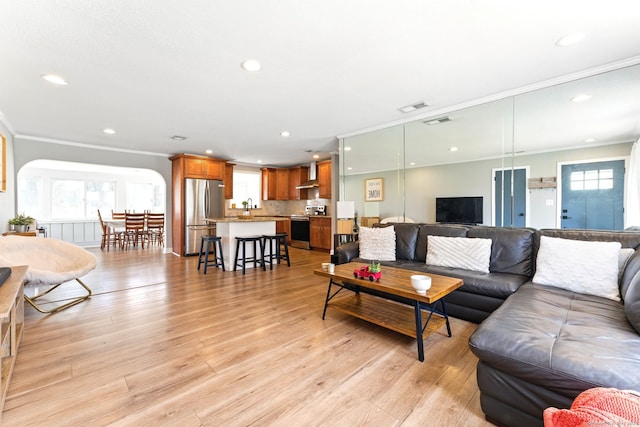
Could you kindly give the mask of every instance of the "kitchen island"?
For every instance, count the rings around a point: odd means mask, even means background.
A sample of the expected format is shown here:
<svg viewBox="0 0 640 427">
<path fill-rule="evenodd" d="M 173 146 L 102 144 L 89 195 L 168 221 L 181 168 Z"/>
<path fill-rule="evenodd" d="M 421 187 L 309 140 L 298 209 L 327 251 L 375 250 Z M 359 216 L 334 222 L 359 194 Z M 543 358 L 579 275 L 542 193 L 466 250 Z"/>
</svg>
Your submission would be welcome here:
<svg viewBox="0 0 640 427">
<path fill-rule="evenodd" d="M 235 259 L 236 237 L 241 237 L 258 235 L 273 234 L 276 232 L 276 221 L 285 219 L 276 217 L 251 217 L 247 218 L 243 217 L 230 217 L 226 218 L 207 218 L 205 221 L 216 224 L 216 235 L 222 238 L 223 255 L 226 271 L 233 271 L 234 263 Z M 253 257 L 253 249 L 252 245 L 247 245 L 247 258 Z M 253 268 L 253 263 L 248 263 L 247 268 Z"/>
</svg>

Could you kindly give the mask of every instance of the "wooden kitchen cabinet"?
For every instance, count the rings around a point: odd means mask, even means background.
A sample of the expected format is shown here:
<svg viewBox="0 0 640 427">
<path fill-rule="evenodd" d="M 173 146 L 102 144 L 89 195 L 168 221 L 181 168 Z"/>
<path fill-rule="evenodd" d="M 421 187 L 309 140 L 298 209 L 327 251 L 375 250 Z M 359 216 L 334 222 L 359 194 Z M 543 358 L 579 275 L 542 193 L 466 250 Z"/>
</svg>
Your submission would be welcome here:
<svg viewBox="0 0 640 427">
<path fill-rule="evenodd" d="M 290 246 L 291 232 L 291 220 L 288 218 L 279 218 L 276 222 L 276 233 L 286 233 L 287 235 L 287 241 Z"/>
<path fill-rule="evenodd" d="M 331 199 L 331 161 L 324 161 L 317 164 L 317 175 L 319 187 L 318 197 L 325 199 Z"/>
<path fill-rule="evenodd" d="M 217 179 L 225 182 L 225 198 L 226 196 L 226 160 L 198 156 L 185 154 L 178 154 L 169 159 L 172 163 L 172 209 L 171 213 L 172 235 L 172 244 L 173 252 L 178 255 L 184 256 L 185 251 L 184 242 L 185 222 L 183 209 L 184 203 L 184 183 L 186 178 L 207 179 Z M 233 184 L 228 185 L 232 190 Z"/>
<path fill-rule="evenodd" d="M 276 168 L 262 168 L 262 200 L 275 200 L 277 187 L 276 186 Z"/>
<path fill-rule="evenodd" d="M 310 245 L 312 249 L 321 249 L 330 250 L 332 246 L 331 235 L 331 217 L 313 216 L 310 219 Z"/>
<path fill-rule="evenodd" d="M 296 167 L 289 168 L 289 200 L 308 200 L 308 189 L 297 189 L 296 187 L 301 185 L 309 179 L 309 167 L 305 166 L 300 166 Z"/>
<path fill-rule="evenodd" d="M 206 158 L 188 157 L 184 157 L 184 176 L 187 178 L 211 179 L 224 180 L 225 176 L 225 162 L 223 161 Z"/>
<path fill-rule="evenodd" d="M 289 169 L 276 169 L 276 200 L 289 200 Z"/>
<path fill-rule="evenodd" d="M 289 169 L 273 168 L 262 168 L 262 191 L 263 193 L 262 200 L 289 200 Z"/>
<path fill-rule="evenodd" d="M 233 171 L 234 163 L 226 163 L 225 167 L 224 192 L 224 196 L 226 200 L 233 199 Z"/>
</svg>

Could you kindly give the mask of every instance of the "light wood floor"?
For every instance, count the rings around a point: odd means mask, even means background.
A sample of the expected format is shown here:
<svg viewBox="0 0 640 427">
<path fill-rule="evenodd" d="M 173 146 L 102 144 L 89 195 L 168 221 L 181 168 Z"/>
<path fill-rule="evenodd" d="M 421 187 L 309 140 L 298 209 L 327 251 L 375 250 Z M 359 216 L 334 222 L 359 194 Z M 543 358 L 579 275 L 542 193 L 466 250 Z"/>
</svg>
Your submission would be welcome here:
<svg viewBox="0 0 640 427">
<path fill-rule="evenodd" d="M 57 314 L 45 316 L 25 305 L 26 326 L 2 417 L 2 426 L 151 426 L 321 426 L 488 426 L 480 409 L 475 374 L 476 360 L 466 344 L 476 325 L 453 318 L 453 338 L 441 331 L 425 340 L 425 363 L 418 362 L 415 340 L 330 310 L 325 321 L 321 319 L 327 281 L 311 273 L 321 262 L 328 261 L 328 254 L 292 249 L 292 268 L 281 265 L 272 271 L 248 270 L 246 275 L 210 269 L 206 276 L 196 270 L 197 258 L 181 258 L 153 249 L 103 252 L 95 249 L 99 267 L 84 280 L 95 292 L 91 299 Z"/>
</svg>

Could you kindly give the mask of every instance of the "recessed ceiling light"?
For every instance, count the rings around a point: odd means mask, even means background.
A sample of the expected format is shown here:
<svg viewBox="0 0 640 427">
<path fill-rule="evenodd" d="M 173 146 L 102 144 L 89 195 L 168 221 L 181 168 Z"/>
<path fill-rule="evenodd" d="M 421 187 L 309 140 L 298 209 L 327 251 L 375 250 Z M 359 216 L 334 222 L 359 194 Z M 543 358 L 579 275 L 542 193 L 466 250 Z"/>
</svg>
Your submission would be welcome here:
<svg viewBox="0 0 640 427">
<path fill-rule="evenodd" d="M 351 167 L 347 167 L 347 170 L 351 170 L 354 168 Z"/>
<path fill-rule="evenodd" d="M 596 141 L 596 139 L 594 138 L 589 138 L 584 141 L 587 143 L 591 143 Z"/>
<path fill-rule="evenodd" d="M 248 59 L 250 60 L 246 60 L 241 63 L 241 67 L 246 71 L 253 72 L 261 71 L 262 67 L 261 63 L 259 61 L 252 59 Z"/>
<path fill-rule="evenodd" d="M 104 130 L 103 128 L 103 132 L 106 134 L 112 135 L 116 133 L 115 130 L 109 128 L 105 128 Z"/>
<path fill-rule="evenodd" d="M 573 102 L 582 102 L 588 100 L 592 98 L 592 95 L 586 94 L 581 94 L 571 98 L 572 103 Z"/>
<path fill-rule="evenodd" d="M 183 141 L 187 139 L 185 136 L 175 135 L 170 138 L 176 141 Z"/>
<path fill-rule="evenodd" d="M 289 137 L 291 135 L 289 131 L 282 131 L 281 134 L 282 137 Z"/>
<path fill-rule="evenodd" d="M 57 75 L 49 74 L 45 74 L 41 77 L 51 83 L 58 85 L 68 85 L 68 82 L 66 81 L 61 77 Z"/>
<path fill-rule="evenodd" d="M 414 162 L 410 162 L 409 164 L 410 166 L 414 166 L 417 164 Z"/>
<path fill-rule="evenodd" d="M 450 152 L 454 152 L 458 151 L 458 147 L 452 146 L 454 147 L 450 147 L 449 150 Z"/>
<path fill-rule="evenodd" d="M 261 164 L 262 162 L 262 160 L 257 160 L 257 163 Z"/>
<path fill-rule="evenodd" d="M 313 155 L 314 160 L 315 159 L 318 159 L 320 156 L 317 154 Z"/>
<path fill-rule="evenodd" d="M 583 40 L 586 34 L 582 32 L 575 32 L 566 35 L 557 40 L 555 44 L 559 47 L 565 47 L 579 42 Z"/>
<path fill-rule="evenodd" d="M 345 148 L 344 146 L 344 151 L 351 151 L 351 147 L 347 146 Z"/>
<path fill-rule="evenodd" d="M 208 154 L 212 154 L 213 152 L 213 150 L 209 149 L 205 150 L 205 153 Z"/>
</svg>

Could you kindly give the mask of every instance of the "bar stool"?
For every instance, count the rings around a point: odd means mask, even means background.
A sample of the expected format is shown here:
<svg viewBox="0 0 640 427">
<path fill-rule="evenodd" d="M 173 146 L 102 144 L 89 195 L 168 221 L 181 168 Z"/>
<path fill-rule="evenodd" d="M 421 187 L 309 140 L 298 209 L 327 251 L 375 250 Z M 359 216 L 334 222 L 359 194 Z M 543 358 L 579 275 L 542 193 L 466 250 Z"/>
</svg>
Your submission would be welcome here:
<svg viewBox="0 0 640 427">
<path fill-rule="evenodd" d="M 271 235 L 263 235 L 264 242 L 263 249 L 263 263 L 270 263 L 270 270 L 273 269 L 274 258 L 279 265 L 282 260 L 286 260 L 289 268 L 290 266 L 290 261 L 287 242 L 287 233 L 278 233 Z M 284 255 L 281 251 L 281 245 L 284 245 Z M 266 254 L 267 245 L 269 249 L 269 254 Z M 273 243 L 277 244 L 274 252 Z"/>
<path fill-rule="evenodd" d="M 206 274 L 208 266 L 221 267 L 224 272 L 225 270 L 222 245 L 220 236 L 204 235 L 201 240 L 198 263 L 198 271 L 202 263 L 204 263 L 204 274 Z M 212 253 L 213 257 L 212 259 L 208 258 L 210 253 Z M 213 247 L 212 251 L 209 250 Z M 204 247 L 206 242 L 206 248 Z"/>
<path fill-rule="evenodd" d="M 236 271 L 237 266 L 241 266 L 243 275 L 245 274 L 245 267 L 248 262 L 253 262 L 255 269 L 259 263 L 262 267 L 263 271 L 266 270 L 263 260 L 260 255 L 264 252 L 262 236 L 256 236 L 236 236 L 236 245 L 234 266 L 232 271 Z M 253 257 L 247 257 L 246 250 L 246 242 L 253 243 Z M 240 261 L 239 257 L 239 250 L 242 242 L 242 257 Z M 258 251 L 256 244 L 260 246 Z"/>
</svg>

